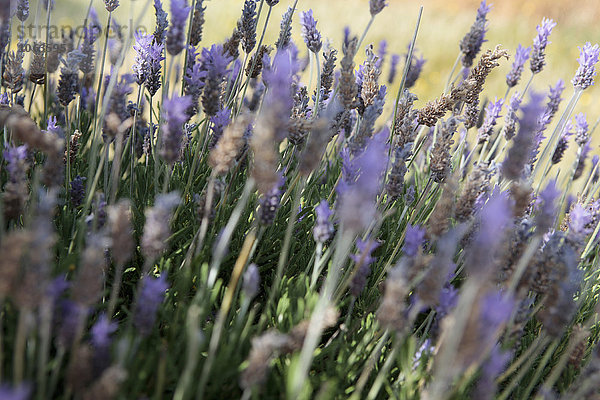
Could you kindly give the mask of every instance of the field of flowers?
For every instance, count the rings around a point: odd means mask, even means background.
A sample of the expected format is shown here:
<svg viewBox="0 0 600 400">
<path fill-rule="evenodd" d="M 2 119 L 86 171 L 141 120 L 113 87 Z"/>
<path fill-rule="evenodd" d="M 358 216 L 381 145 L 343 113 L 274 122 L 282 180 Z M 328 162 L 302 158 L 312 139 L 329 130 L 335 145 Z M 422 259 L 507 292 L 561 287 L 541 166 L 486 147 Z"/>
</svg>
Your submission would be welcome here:
<svg viewBox="0 0 600 400">
<path fill-rule="evenodd" d="M 364 399 L 600 399 L 599 310 L 600 163 L 592 136 L 598 124 L 582 111 L 597 111 L 594 86 L 600 46 L 584 41 L 563 55 L 561 66 L 574 65 L 564 76 L 552 69 L 553 39 L 561 25 L 546 17 L 510 48 L 494 39 L 492 6 L 485 0 L 472 9 L 469 24 L 459 28 L 455 63 L 433 68 L 438 75 L 419 90 L 427 61 L 419 46 L 434 28 L 421 7 L 409 5 L 400 29 L 409 36 L 403 53 L 390 52 L 386 41 L 369 35 L 399 5 L 380 0 L 364 1 L 363 14 L 329 41 L 320 20 L 325 7 L 305 8 L 300 0 L 175 0 L 91 1 L 73 5 L 77 11 L 64 19 L 65 2 L 16 0 L 0 10 L 0 121 L 2 140 L 0 215 L 0 399 Z M 213 27 L 229 32 L 223 40 L 210 40 Z M 235 13 L 237 23 L 218 15 Z M 395 26 L 386 24 L 390 38 Z"/>
</svg>

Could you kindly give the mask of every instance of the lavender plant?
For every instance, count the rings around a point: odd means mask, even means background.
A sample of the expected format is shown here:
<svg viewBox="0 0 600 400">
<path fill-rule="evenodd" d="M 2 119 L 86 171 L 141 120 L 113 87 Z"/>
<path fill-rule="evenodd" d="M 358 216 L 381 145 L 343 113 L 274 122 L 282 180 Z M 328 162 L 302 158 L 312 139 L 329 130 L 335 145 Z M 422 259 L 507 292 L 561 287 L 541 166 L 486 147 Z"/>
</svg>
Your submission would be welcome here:
<svg viewBox="0 0 600 400">
<path fill-rule="evenodd" d="M 471 28 L 459 43 L 461 74 L 452 69 L 438 99 L 417 99 L 425 58 L 415 55 L 416 37 L 428 33 L 418 20 L 406 54 L 400 55 L 384 40 L 375 51 L 368 32 L 376 16 L 387 11 L 388 2 L 371 0 L 362 10 L 368 25 L 356 37 L 348 27 L 338 49 L 322 16 L 294 1 L 282 17 L 279 35 L 265 35 L 278 0 L 239 0 L 241 18 L 223 42 L 207 43 L 203 35 L 224 24 L 215 2 L 172 0 L 166 13 L 160 0 L 154 0 L 155 27 L 114 38 L 99 34 L 100 23 L 91 7 L 80 43 L 65 37 L 66 55 L 24 50 L 24 37 L 9 46 L 10 33 L 34 14 L 27 1 L 16 1 L 14 13 L 0 14 L 0 58 L 3 80 L 0 92 L 1 161 L 0 188 L 0 399 L 267 398 L 596 399 L 600 358 L 598 326 L 600 209 L 598 159 L 591 113 L 578 110 L 577 99 L 594 84 L 599 45 L 583 44 L 569 90 L 560 76 L 544 96 L 533 79 L 544 69 L 549 36 L 556 23 L 543 19 L 531 48 L 517 47 L 501 93 L 486 89 L 494 71 L 509 58 L 509 52 L 485 40 L 493 8 L 482 0 Z M 117 28 L 118 0 L 104 1 L 110 27 Z M 562 96 L 570 90 L 575 93 L 561 113 Z M 521 77 L 529 59 L 531 77 Z M 103 67 L 108 49 L 110 66 Z"/>
</svg>

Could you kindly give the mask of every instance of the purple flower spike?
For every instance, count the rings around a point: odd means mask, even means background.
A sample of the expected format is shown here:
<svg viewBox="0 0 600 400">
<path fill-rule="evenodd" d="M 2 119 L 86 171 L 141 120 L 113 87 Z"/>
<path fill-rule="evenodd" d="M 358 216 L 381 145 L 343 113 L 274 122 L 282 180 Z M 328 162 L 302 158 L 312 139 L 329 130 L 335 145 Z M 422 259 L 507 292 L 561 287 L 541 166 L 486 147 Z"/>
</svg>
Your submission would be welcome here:
<svg viewBox="0 0 600 400">
<path fill-rule="evenodd" d="M 598 63 L 600 54 L 600 48 L 598 44 L 592 45 L 588 41 L 583 47 L 579 47 L 580 51 L 580 56 L 577 61 L 578 61 L 580 65 L 572 82 L 572 83 L 576 89 L 583 90 L 594 84 L 594 78 L 596 75 L 595 65 Z"/>
<path fill-rule="evenodd" d="M 137 303 L 136 309 L 134 315 L 134 325 L 142 336 L 146 336 L 150 334 L 155 323 L 157 310 L 163 301 L 168 285 L 166 281 L 166 274 L 163 273 L 160 277 L 154 278 L 147 276 L 142 279 L 142 284 L 141 291 L 136 301 Z"/>
<path fill-rule="evenodd" d="M 374 16 L 380 13 L 388 4 L 385 0 L 370 0 L 370 12 L 371 16 Z"/>
<path fill-rule="evenodd" d="M 188 119 L 187 110 L 191 105 L 191 99 L 187 96 L 182 97 L 174 96 L 173 98 L 165 100 L 163 104 L 163 110 L 165 114 L 165 122 L 162 126 L 162 138 L 160 152 L 161 157 L 165 160 L 165 162 L 171 165 L 178 161 L 181 155 L 183 134 L 183 125 Z"/>
<path fill-rule="evenodd" d="M 380 244 L 370 239 L 364 241 L 358 238 L 356 245 L 360 253 L 351 255 L 352 260 L 357 264 L 355 273 L 349 287 L 350 292 L 354 297 L 358 297 L 366 285 L 366 282 L 371 270 L 370 265 L 376 260 L 372 255 L 372 253 Z"/>
<path fill-rule="evenodd" d="M 228 108 L 224 108 L 218 112 L 210 119 L 211 125 L 212 136 L 211 137 L 210 148 L 213 148 L 221 137 L 223 133 L 226 126 L 230 124 L 231 118 L 231 112 Z"/>
<path fill-rule="evenodd" d="M 168 22 L 167 18 L 168 14 L 164 11 L 161 0 L 154 0 L 154 4 L 156 19 L 156 27 L 154 33 L 153 33 L 156 44 L 164 44 L 165 36 L 165 32 L 168 26 Z"/>
<path fill-rule="evenodd" d="M 405 58 L 406 62 L 409 66 L 406 78 L 405 84 L 405 88 L 409 89 L 414 86 L 414 85 L 420 76 L 424 65 L 427 61 L 421 56 L 417 57 L 416 58 L 414 52 L 409 62 L 408 58 L 408 54 L 410 51 L 411 43 L 409 43 L 406 54 Z"/>
<path fill-rule="evenodd" d="M 416 256 L 424 241 L 426 231 L 425 228 L 416 225 L 414 226 L 409 224 L 406 229 L 406 233 L 405 242 L 403 247 L 403 251 L 407 256 L 412 257 Z"/>
<path fill-rule="evenodd" d="M 17 4 L 16 16 L 19 20 L 23 22 L 28 18 L 29 14 L 29 1 L 27 0 L 19 0 Z"/>
<path fill-rule="evenodd" d="M 460 43 L 460 50 L 462 54 L 462 62 L 463 66 L 466 69 L 471 67 L 475 58 L 479 52 L 483 43 L 485 42 L 484 36 L 487 31 L 487 15 L 492 7 L 486 4 L 486 0 L 483 0 L 477 12 L 476 20 L 471 27 L 470 31 L 463 38 Z"/>
<path fill-rule="evenodd" d="M 108 12 L 113 12 L 119 5 L 119 1 L 117 0 L 105 0 L 105 6 Z"/>
<path fill-rule="evenodd" d="M 25 145 L 15 147 L 9 147 L 3 151 L 3 156 L 7 163 L 7 169 L 10 175 L 16 174 L 20 169 L 19 163 L 25 160 L 27 156 L 27 146 Z"/>
<path fill-rule="evenodd" d="M 221 45 L 213 45 L 209 48 L 203 48 L 201 58 L 202 69 L 206 71 L 205 85 L 201 101 L 204 111 L 207 116 L 214 116 L 221 109 L 220 105 L 221 85 L 223 78 L 229 71 L 228 67 L 232 60 L 231 57 L 225 55 Z"/>
<path fill-rule="evenodd" d="M 533 74 L 540 73 L 545 65 L 545 48 L 549 43 L 548 38 L 556 24 L 552 19 L 543 18 L 541 24 L 536 27 L 538 33 L 533 42 L 533 48 L 530 63 L 530 68 Z"/>
<path fill-rule="evenodd" d="M 593 218 L 590 212 L 584 207 L 581 204 L 577 203 L 569 213 L 569 227 L 573 233 L 582 235 L 586 235 L 592 233 L 593 229 L 588 226 L 593 222 Z"/>
<path fill-rule="evenodd" d="M 167 33 L 166 48 L 170 55 L 178 55 L 184 48 L 186 36 L 186 22 L 189 14 L 190 8 L 187 4 L 187 0 L 171 0 L 171 21 L 169 29 Z"/>
<path fill-rule="evenodd" d="M 513 87 L 517 85 L 519 81 L 522 74 L 525 62 L 529 59 L 531 48 L 527 47 L 523 47 L 520 43 L 517 48 L 511 70 L 506 76 L 506 80 L 508 87 Z"/>
<path fill-rule="evenodd" d="M 330 239 L 333 233 L 334 229 L 332 222 L 330 220 L 331 215 L 332 217 L 333 211 L 329 207 L 327 200 L 322 200 L 317 207 L 315 207 L 316 216 L 315 223 L 313 230 L 313 234 L 315 241 L 319 243 L 323 243 Z"/>
<path fill-rule="evenodd" d="M 568 147 L 570 137 L 573 133 L 573 127 L 571 121 L 567 121 L 563 130 L 560 136 L 554 153 L 552 157 L 552 163 L 557 165 L 561 161 L 564 154 Z"/>
<path fill-rule="evenodd" d="M 390 70 L 388 79 L 388 83 L 391 85 L 394 81 L 397 73 L 397 67 L 401 57 L 397 54 L 393 54 L 391 58 L 390 65 Z"/>
<path fill-rule="evenodd" d="M 263 102 L 263 109 L 268 110 L 277 141 L 281 141 L 286 137 L 289 131 L 289 118 L 293 104 L 292 84 L 294 80 L 294 76 L 296 72 L 292 52 L 288 50 L 284 50 L 277 53 L 274 58 L 271 66 L 263 70 L 263 79 L 267 89 Z M 269 64 L 262 62 L 265 66 Z"/>
<path fill-rule="evenodd" d="M 112 340 L 110 336 L 117 330 L 118 324 L 109 320 L 105 314 L 101 315 L 96 323 L 91 329 L 92 338 L 92 342 L 96 348 L 107 348 L 110 344 Z"/>
<path fill-rule="evenodd" d="M 522 107 L 521 105 L 522 116 L 519 120 L 519 129 L 517 134 L 513 139 L 513 144 L 502 164 L 502 172 L 505 177 L 512 180 L 519 179 L 522 175 L 525 164 L 530 160 L 532 152 L 535 146 L 535 136 L 538 130 L 539 124 L 539 117 L 543 112 L 542 104 L 543 96 L 536 93 L 532 93 L 530 102 Z"/>
<path fill-rule="evenodd" d="M 165 59 L 163 55 L 164 44 L 157 44 L 155 41 L 148 49 L 147 55 L 148 59 L 148 68 L 149 68 L 146 79 L 146 87 L 149 92 L 151 97 L 154 96 L 161 86 L 161 71 L 162 61 Z"/>
<path fill-rule="evenodd" d="M 4 384 L 0 388 L 0 399 L 5 400 L 27 400 L 31 398 L 31 387 L 26 384 L 22 384 L 16 387 L 12 387 L 8 385 Z"/>
<path fill-rule="evenodd" d="M 576 130 L 575 142 L 580 146 L 584 146 L 589 140 L 589 126 L 586 119 L 586 115 L 584 113 L 580 113 L 575 116 Z"/>
<path fill-rule="evenodd" d="M 137 84 L 141 85 L 145 83 L 149 73 L 150 72 L 149 55 L 154 36 L 150 34 L 146 35 L 142 34 L 141 31 L 135 31 L 135 43 L 133 47 L 135 54 L 133 69 Z"/>
<path fill-rule="evenodd" d="M 501 111 L 504 103 L 504 99 L 498 99 L 496 96 L 495 101 L 489 103 L 486 108 L 485 118 L 483 123 L 479 131 L 479 143 L 483 143 L 487 141 L 490 137 L 493 132 L 493 129 L 496 124 L 497 120 L 500 116 Z"/>
<path fill-rule="evenodd" d="M 556 213 L 555 202 L 561 193 L 556 186 L 556 182 L 552 180 L 547 185 L 544 190 L 539 193 L 539 198 L 537 199 L 538 209 L 538 214 L 536 220 L 536 224 L 540 233 L 544 233 L 552 226 Z"/>
<path fill-rule="evenodd" d="M 352 161 L 358 167 L 360 174 L 355 183 L 343 188 L 340 201 L 339 210 L 339 216 L 345 229 L 349 229 L 353 231 L 359 231 L 368 227 L 376 215 L 375 200 L 381 189 L 380 181 L 387 165 L 387 150 L 386 141 L 390 131 L 387 129 L 376 135 L 368 142 L 364 151 Z"/>
<path fill-rule="evenodd" d="M 309 50 L 316 54 L 321 50 L 322 45 L 321 36 L 320 32 L 316 29 L 317 22 L 314 18 L 312 9 L 305 12 L 300 13 L 300 20 L 302 27 L 302 35 Z"/>
<path fill-rule="evenodd" d="M 72 206 L 75 208 L 79 207 L 85 199 L 85 180 L 88 178 L 77 175 L 70 183 L 71 187 L 69 193 Z"/>
<path fill-rule="evenodd" d="M 507 140 L 509 140 L 513 138 L 515 134 L 516 128 L 517 117 L 516 113 L 520 107 L 521 101 L 521 94 L 517 91 L 510 99 L 504 121 L 504 125 L 502 129 L 502 132 Z"/>
</svg>

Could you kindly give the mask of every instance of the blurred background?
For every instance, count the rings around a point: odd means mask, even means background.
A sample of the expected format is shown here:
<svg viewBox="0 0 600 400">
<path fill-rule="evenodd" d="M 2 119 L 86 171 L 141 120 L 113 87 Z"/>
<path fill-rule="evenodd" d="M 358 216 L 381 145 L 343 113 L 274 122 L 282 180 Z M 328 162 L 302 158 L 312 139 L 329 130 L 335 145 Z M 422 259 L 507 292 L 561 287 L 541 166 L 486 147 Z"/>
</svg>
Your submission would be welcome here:
<svg viewBox="0 0 600 400">
<path fill-rule="evenodd" d="M 596 0 L 581 0 L 576 3 L 566 0 L 502 0 L 489 2 L 493 8 L 488 16 L 489 28 L 483 50 L 500 44 L 513 54 L 517 44 L 531 45 L 536 26 L 543 17 L 553 18 L 558 24 L 550 37 L 551 44 L 547 47 L 547 67 L 533 82 L 533 89 L 545 91 L 561 77 L 567 84 L 566 97 L 572 93 L 569 82 L 577 68 L 578 47 L 587 41 L 600 42 L 600 3 Z M 363 45 L 374 44 L 376 49 L 383 38 L 387 40 L 388 60 L 391 54 L 404 54 L 413 32 L 420 4 L 425 7 L 417 41 L 417 53 L 426 59 L 422 77 L 413 89 L 422 103 L 440 94 L 458 54 L 458 43 L 473 23 L 479 4 L 479 0 L 425 0 L 421 2 L 406 0 L 389 0 L 389 6 L 377 17 Z M 360 35 L 369 21 L 368 0 L 298 0 L 298 11 L 313 9 L 322 35 L 336 48 L 340 48 L 344 27 L 348 25 L 354 34 Z M 221 42 L 230 35 L 240 14 L 243 0 L 206 0 L 206 21 L 202 45 Z M 133 25 L 152 30 L 154 22 L 154 7 L 146 8 L 149 0 L 123 0 L 115 15 L 118 22 L 125 26 Z M 77 26 L 82 24 L 88 5 L 88 0 L 56 0 L 51 25 Z M 491 74 L 484 95 L 503 97 L 505 90 L 504 77 L 511 64 L 512 60 L 505 62 Z M 273 8 L 266 35 L 266 43 L 274 43 L 278 34 L 281 16 L 294 0 L 283 0 Z M 600 91 L 596 86 L 586 91 L 579 104 L 580 111 L 587 112 L 589 119 L 595 120 L 600 113 L 592 99 L 599 99 Z M 296 18 L 293 24 L 294 39 L 304 55 L 306 50 L 301 41 L 299 24 Z M 102 0 L 94 0 L 93 4 L 101 21 L 105 21 L 107 14 Z M 31 1 L 32 18 L 28 22 L 35 20 L 37 1 Z M 263 26 L 266 13 L 262 14 L 258 29 Z M 37 24 L 45 24 L 43 12 Z M 130 23 L 143 14 L 139 24 Z M 165 9 L 169 12 L 169 0 L 165 0 Z M 386 78 L 388 62 L 382 76 Z M 360 51 L 359 58 L 363 57 L 365 51 Z M 523 81 L 529 76 L 526 69 Z"/>
<path fill-rule="evenodd" d="M 579 47 L 587 41 L 594 43 L 600 42 L 600 0 L 581 0 L 576 3 L 566 0 L 498 0 L 487 2 L 493 6 L 488 16 L 489 25 L 482 51 L 500 44 L 513 55 L 517 45 L 531 46 L 538 25 L 545 16 L 558 22 L 550 37 L 550 43 L 547 48 L 546 67 L 533 81 L 532 89 L 547 93 L 549 87 L 562 78 L 566 84 L 560 114 L 573 92 L 571 80 L 578 66 Z M 417 55 L 421 55 L 427 60 L 420 78 L 412 90 L 419 98 L 417 107 L 443 93 L 446 81 L 459 52 L 459 42 L 472 25 L 480 0 L 424 0 L 420 2 L 408 0 L 388 0 L 390 6 L 377 16 L 362 46 L 373 44 L 376 50 L 383 39 L 387 41 L 387 56 L 381 79 L 386 82 L 391 54 L 403 55 L 412 37 L 420 5 L 425 7 L 417 40 Z M 298 12 L 312 9 L 325 42 L 340 50 L 344 27 L 349 26 L 353 34 L 360 35 L 370 20 L 369 0 L 298 0 Z M 215 43 L 221 43 L 230 35 L 240 16 L 243 0 L 205 0 L 206 18 L 202 47 Z M 126 34 L 131 26 L 153 32 L 155 19 L 151 0 L 121 0 L 121 5 L 114 14 Z M 85 0 L 56 0 L 51 26 L 78 27 L 83 23 L 89 2 Z M 506 89 L 505 77 L 512 63 L 512 57 L 489 75 L 481 102 L 504 96 Z M 600 115 L 600 89 L 598 84 L 585 91 L 574 112 L 586 112 L 589 125 L 593 125 Z M 282 0 L 273 9 L 266 33 L 266 44 L 273 44 L 278 35 L 281 17 L 294 0 Z M 45 25 L 45 14 L 42 10 L 37 16 L 38 2 L 34 0 L 31 4 L 31 18 L 26 22 Z M 300 36 L 300 26 L 296 15 L 293 24 L 293 35 L 303 57 L 308 52 Z M 106 23 L 107 14 L 102 0 L 93 0 L 93 5 L 102 23 Z M 518 88 L 522 88 L 531 75 L 527 64 Z M 129 51 L 123 72 L 130 69 L 133 62 L 133 51 Z M 396 79 L 395 84 L 387 90 L 394 98 L 400 79 Z M 263 11 L 258 24 L 259 33 L 263 27 L 267 13 Z M 599 140 L 593 139 L 592 155 L 598 153 Z M 566 159 L 572 159 L 576 149 L 572 145 L 566 155 Z M 170 13 L 170 0 L 165 0 L 164 9 Z M 357 63 L 364 59 L 364 49 L 359 52 Z M 306 75 L 303 80 L 306 84 L 311 80 Z M 398 68 L 403 69 L 403 60 Z"/>
</svg>

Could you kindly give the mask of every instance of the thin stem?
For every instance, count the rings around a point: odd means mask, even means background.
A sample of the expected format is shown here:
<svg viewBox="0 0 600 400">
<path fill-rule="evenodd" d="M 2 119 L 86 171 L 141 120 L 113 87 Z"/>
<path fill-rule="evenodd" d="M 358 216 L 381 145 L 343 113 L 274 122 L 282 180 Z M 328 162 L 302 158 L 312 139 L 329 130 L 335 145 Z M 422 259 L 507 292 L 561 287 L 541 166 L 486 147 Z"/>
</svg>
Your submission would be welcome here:
<svg viewBox="0 0 600 400">
<path fill-rule="evenodd" d="M 66 148 L 66 184 L 65 186 L 68 190 L 69 184 L 71 180 L 71 160 L 70 162 L 71 156 L 71 130 L 69 118 L 69 111 L 67 106 L 64 107 L 65 113 L 65 120 L 66 130 L 65 134 Z"/>
<path fill-rule="evenodd" d="M 462 54 L 463 53 L 459 52 L 449 75 L 446 83 L 444 92 L 447 93 L 448 90 L 452 81 L 452 79 L 456 71 L 457 66 L 461 59 Z"/>
<path fill-rule="evenodd" d="M 220 339 L 231 305 L 232 305 L 237 285 L 243 272 L 249 255 L 256 237 L 253 229 L 247 236 L 237 259 L 219 311 L 211 337 L 209 346 L 208 355 L 203 367 L 196 395 L 196 398 L 200 399 L 203 398 L 204 391 L 206 386 L 218 347 Z"/>
<path fill-rule="evenodd" d="M 115 274 L 108 305 L 107 317 L 110 319 L 112 318 L 117 302 L 121 284 L 122 278 L 123 269 L 123 265 L 120 264 L 115 266 Z"/>
<path fill-rule="evenodd" d="M 265 308 L 265 312 L 263 313 L 259 322 L 259 330 L 260 332 L 266 323 L 267 311 L 274 300 L 276 294 L 277 294 L 289 253 L 293 230 L 303 190 L 306 183 L 306 178 L 301 176 L 301 180 L 296 190 L 292 207 L 290 211 L 290 215 L 284 238 L 283 247 L 279 255 L 278 263 L 276 272 Z"/>
<path fill-rule="evenodd" d="M 13 364 L 14 378 L 13 376 L 14 385 L 16 386 L 22 382 L 24 371 L 24 359 L 27 336 L 27 310 L 20 310 L 17 325 L 15 336 Z"/>
<path fill-rule="evenodd" d="M 372 15 L 360 38 L 357 44 L 356 49 L 359 50 L 368 32 L 374 21 L 375 17 L 375 15 Z"/>
</svg>

